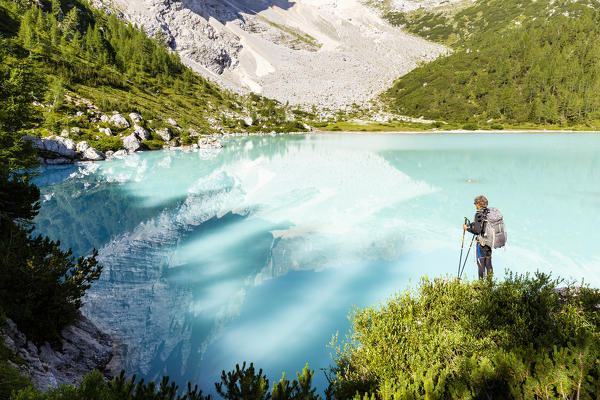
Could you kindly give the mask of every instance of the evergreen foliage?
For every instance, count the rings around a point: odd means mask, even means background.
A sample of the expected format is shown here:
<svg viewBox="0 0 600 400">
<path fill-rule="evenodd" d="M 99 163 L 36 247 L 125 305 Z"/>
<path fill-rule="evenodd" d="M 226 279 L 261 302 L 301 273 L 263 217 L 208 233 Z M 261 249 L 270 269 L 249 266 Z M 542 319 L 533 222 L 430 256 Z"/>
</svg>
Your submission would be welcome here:
<svg viewBox="0 0 600 400">
<path fill-rule="evenodd" d="M 136 376 L 129 378 L 125 377 L 124 371 L 118 376 L 107 382 L 98 371 L 94 371 L 83 379 L 82 383 L 78 386 L 64 385 L 58 388 L 42 393 L 30 387 L 15 392 L 10 400 L 163 400 L 211 400 L 211 395 L 204 395 L 197 385 L 187 384 L 187 391 L 180 391 L 178 386 L 167 377 L 162 378 L 160 385 L 150 382 L 146 383 L 143 379 L 136 383 Z M 245 361 L 240 369 L 239 363 L 233 371 L 228 372 L 222 371 L 221 381 L 215 384 L 218 394 L 225 400 L 269 400 L 317 400 L 321 397 L 315 394 L 317 389 L 312 386 L 312 377 L 315 370 L 310 370 L 307 363 L 301 374 L 297 372 L 298 380 L 294 380 L 292 384 L 283 377 L 279 383 L 273 387 L 272 396 L 269 392 L 268 379 L 262 373 L 262 368 L 257 372 L 252 363 L 247 369 Z"/>
<path fill-rule="evenodd" d="M 36 117 L 32 103 L 37 95 L 42 94 L 42 84 L 35 71 L 34 61 L 28 58 L 20 59 L 18 50 L 12 42 L 6 42 L 9 46 L 0 48 L 0 244 L 0 311 L 16 322 L 29 338 L 37 342 L 50 341 L 54 343 L 59 340 L 61 329 L 74 321 L 81 305 L 81 299 L 92 281 L 99 277 L 101 268 L 97 263 L 95 251 L 90 258 L 81 258 L 74 262 L 70 251 L 59 250 L 60 243 L 40 236 L 31 238 L 32 222 L 39 209 L 39 189 L 30 182 L 37 163 L 37 154 L 31 146 L 21 140 L 20 130 L 24 124 L 30 123 Z M 18 32 L 34 46 L 40 45 L 31 30 L 23 29 Z M 39 19 L 38 13 L 30 13 L 28 18 L 36 24 Z M 16 3 L 14 7 L 27 7 Z"/>
<path fill-rule="evenodd" d="M 430 13 L 399 17 L 408 30 L 453 45 L 456 51 L 451 55 L 422 66 L 396 81 L 393 87 L 385 95 L 394 111 L 402 114 L 461 123 L 476 122 L 483 126 L 505 124 L 516 126 L 530 124 L 536 126 L 596 126 L 600 120 L 600 39 L 600 13 L 596 2 L 555 2 L 547 0 L 534 1 L 512 0 L 508 1 L 481 0 L 453 15 Z"/>
<path fill-rule="evenodd" d="M 220 89 L 184 66 L 177 54 L 169 50 L 162 37 L 150 38 L 136 26 L 122 22 L 115 14 L 107 15 L 101 10 L 93 8 L 87 0 L 48 0 L 18 3 L 7 0 L 0 0 L 0 32 L 4 31 L 5 35 L 0 35 L 0 48 L 8 49 L 7 54 L 20 61 L 29 63 L 36 76 L 49 89 L 44 96 L 38 97 L 39 101 L 44 100 L 50 107 L 39 107 L 34 110 L 41 121 L 27 124 L 25 128 L 37 135 L 55 134 L 77 122 L 83 122 L 84 128 L 97 132 L 97 128 L 88 121 L 75 121 L 71 116 L 77 110 L 66 96 L 89 100 L 106 113 L 117 111 L 124 113 L 136 112 L 151 120 L 164 120 L 175 117 L 183 128 L 192 127 L 198 131 L 211 132 L 210 120 L 217 120 L 220 115 L 233 115 L 237 112 L 253 112 L 257 117 L 250 131 L 273 131 L 281 132 L 305 130 L 301 124 L 286 119 L 287 108 L 277 102 L 258 96 L 240 96 Z M 234 119 L 222 127 L 228 130 L 239 130 L 245 126 Z"/>
<path fill-rule="evenodd" d="M 507 398 L 516 399 L 578 398 L 585 399 L 597 398 L 600 393 L 600 319 L 598 313 L 600 292 L 585 288 L 569 288 L 560 293 L 557 289 L 558 281 L 545 274 L 538 273 L 533 276 L 509 274 L 505 281 L 467 282 L 423 279 L 417 290 L 398 294 L 381 306 L 355 310 L 351 316 L 352 332 L 345 343 L 336 344 L 336 365 L 332 368 L 331 385 L 336 398 L 431 399 Z"/>
</svg>

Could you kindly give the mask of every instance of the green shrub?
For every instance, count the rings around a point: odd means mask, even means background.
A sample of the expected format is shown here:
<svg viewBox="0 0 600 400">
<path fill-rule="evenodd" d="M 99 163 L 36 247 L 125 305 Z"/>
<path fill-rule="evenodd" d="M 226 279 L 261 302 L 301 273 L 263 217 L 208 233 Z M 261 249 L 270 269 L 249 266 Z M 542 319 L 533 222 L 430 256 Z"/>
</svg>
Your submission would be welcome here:
<svg viewBox="0 0 600 400">
<path fill-rule="evenodd" d="M 462 126 L 462 129 L 467 130 L 475 130 L 479 129 L 478 125 L 475 123 L 467 123 Z"/>
<path fill-rule="evenodd" d="M 347 342 L 339 344 L 334 341 L 336 350 L 335 365 L 331 371 L 331 389 L 337 398 L 351 398 L 357 393 L 384 398 L 434 399 L 459 398 L 515 398 L 520 399 L 557 397 L 574 398 L 579 394 L 583 398 L 593 398 L 600 389 L 600 324 L 597 317 L 600 293 L 586 288 L 560 296 L 556 289 L 559 282 L 548 275 L 538 273 L 533 276 L 509 274 L 505 281 L 467 282 L 423 279 L 417 290 L 398 294 L 381 306 L 355 310 L 351 316 L 352 330 Z"/>
<path fill-rule="evenodd" d="M 340 131 L 342 130 L 339 126 L 335 125 L 329 130 L 334 131 Z"/>
<path fill-rule="evenodd" d="M 161 140 L 157 139 L 151 139 L 153 140 L 148 140 L 142 141 L 142 145 L 146 146 L 149 150 L 157 150 L 162 149 L 165 144 L 165 142 Z"/>
<path fill-rule="evenodd" d="M 94 140 L 90 141 L 90 145 L 95 148 L 101 152 L 105 153 L 110 150 L 111 151 L 117 151 L 123 149 L 123 141 L 118 137 L 110 136 L 104 136 L 98 140 Z"/>
<path fill-rule="evenodd" d="M 494 124 L 489 127 L 493 130 L 503 130 L 504 128 L 504 126 L 500 124 Z"/>
</svg>

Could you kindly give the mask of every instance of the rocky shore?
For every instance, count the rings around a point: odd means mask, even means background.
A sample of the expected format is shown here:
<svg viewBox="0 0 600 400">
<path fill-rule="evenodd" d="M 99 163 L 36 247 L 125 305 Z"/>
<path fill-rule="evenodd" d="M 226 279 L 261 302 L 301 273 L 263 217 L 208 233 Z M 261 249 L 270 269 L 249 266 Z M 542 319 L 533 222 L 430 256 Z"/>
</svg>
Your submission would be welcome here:
<svg viewBox="0 0 600 400">
<path fill-rule="evenodd" d="M 6 324 L 0 332 L 4 339 L 4 345 L 24 362 L 11 365 L 30 377 L 33 385 L 38 389 L 43 391 L 65 384 L 78 384 L 83 377 L 95 369 L 110 377 L 121 368 L 115 360 L 119 357 L 113 357 L 117 349 L 110 336 L 102 332 L 88 319 L 81 314 L 76 322 L 62 331 L 62 343 L 58 348 L 54 348 L 47 342 L 39 346 L 28 340 L 26 336 L 21 332 L 13 321 L 7 319 Z"/>
</svg>

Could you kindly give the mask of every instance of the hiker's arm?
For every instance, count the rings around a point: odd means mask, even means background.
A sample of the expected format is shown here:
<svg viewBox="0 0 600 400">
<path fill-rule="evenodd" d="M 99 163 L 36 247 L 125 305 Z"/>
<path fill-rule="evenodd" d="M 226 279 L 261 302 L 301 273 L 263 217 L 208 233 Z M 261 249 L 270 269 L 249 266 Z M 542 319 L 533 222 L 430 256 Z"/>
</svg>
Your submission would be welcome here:
<svg viewBox="0 0 600 400">
<path fill-rule="evenodd" d="M 479 235 L 482 233 L 483 223 L 483 215 L 479 212 L 475 214 L 474 220 L 470 225 L 470 227 L 466 230 L 469 232 L 475 235 Z"/>
</svg>

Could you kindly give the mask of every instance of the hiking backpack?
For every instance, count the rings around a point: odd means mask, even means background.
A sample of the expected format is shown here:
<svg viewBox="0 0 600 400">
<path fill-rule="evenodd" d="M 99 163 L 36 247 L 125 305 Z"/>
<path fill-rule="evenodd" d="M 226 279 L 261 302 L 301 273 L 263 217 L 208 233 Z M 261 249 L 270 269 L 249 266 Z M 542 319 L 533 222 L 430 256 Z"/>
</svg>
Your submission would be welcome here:
<svg viewBox="0 0 600 400">
<path fill-rule="evenodd" d="M 489 246 L 494 249 L 505 246 L 507 238 L 502 213 L 496 208 L 488 208 L 486 213 L 484 211 L 484 221 L 482 234 L 478 238 L 479 243 L 483 246 Z"/>
</svg>

